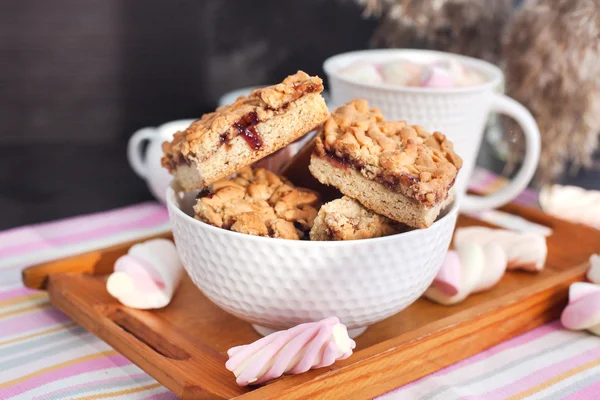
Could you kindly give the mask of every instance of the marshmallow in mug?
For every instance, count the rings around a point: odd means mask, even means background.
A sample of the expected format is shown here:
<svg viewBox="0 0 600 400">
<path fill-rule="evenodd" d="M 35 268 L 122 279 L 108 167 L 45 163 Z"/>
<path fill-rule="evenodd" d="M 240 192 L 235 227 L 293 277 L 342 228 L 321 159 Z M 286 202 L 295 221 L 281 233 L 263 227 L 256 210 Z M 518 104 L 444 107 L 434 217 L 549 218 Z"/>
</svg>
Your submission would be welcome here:
<svg viewBox="0 0 600 400">
<path fill-rule="evenodd" d="M 120 302 L 127 307 L 139 309 L 156 309 L 168 306 L 181 280 L 184 269 L 175 246 L 171 241 L 164 239 L 154 239 L 132 246 L 127 254 L 119 258 L 115 263 L 114 272 L 109 277 L 106 284 L 107 291 Z"/>
<path fill-rule="evenodd" d="M 469 69 L 455 60 L 438 61 L 428 64 L 418 63 L 400 59 L 380 64 L 371 63 L 364 61 L 358 61 L 344 68 L 340 73 L 341 75 L 363 83 L 371 83 L 434 88 L 447 88 L 479 85 L 485 81 L 484 77 L 476 71 Z"/>
</svg>

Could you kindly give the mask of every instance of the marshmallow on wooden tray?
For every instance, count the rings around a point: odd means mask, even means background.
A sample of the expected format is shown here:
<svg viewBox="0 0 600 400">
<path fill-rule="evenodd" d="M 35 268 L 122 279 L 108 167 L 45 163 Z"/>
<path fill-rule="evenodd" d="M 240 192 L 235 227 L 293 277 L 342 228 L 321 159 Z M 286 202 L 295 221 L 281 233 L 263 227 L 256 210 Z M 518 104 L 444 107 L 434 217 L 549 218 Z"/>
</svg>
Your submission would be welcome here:
<svg viewBox="0 0 600 400">
<path fill-rule="evenodd" d="M 467 227 L 457 229 L 454 238 L 454 244 L 457 248 L 464 244 L 477 244 L 484 245 L 492 242 L 500 245 L 507 255 L 508 263 L 507 270 L 520 269 L 531 271 L 539 271 L 543 269 L 547 254 L 547 246 L 545 237 L 541 235 L 532 233 L 522 233 L 500 229 L 494 229 L 483 227 Z"/>
<path fill-rule="evenodd" d="M 564 310 L 561 316 L 561 322 L 564 327 L 573 330 L 587 330 L 596 335 L 600 335 L 600 286 L 596 284 L 583 282 L 576 282 L 571 285 L 569 289 L 569 302 L 567 306 Z"/>
<path fill-rule="evenodd" d="M 593 283 L 598 284 L 600 285 L 600 254 L 595 254 L 590 257 L 590 265 L 591 265 L 588 271 L 586 276 L 589 281 Z"/>
<path fill-rule="evenodd" d="M 454 243 L 456 251 L 450 250 L 430 288 L 425 292 L 424 296 L 429 299 L 440 304 L 447 305 L 455 304 L 462 301 L 472 293 L 476 293 L 490 289 L 498 283 L 507 269 L 523 269 L 531 271 L 538 271 L 543 268 L 547 252 L 547 248 L 544 236 L 530 233 L 519 233 L 506 230 L 477 227 L 457 228 L 455 235 Z"/>
<path fill-rule="evenodd" d="M 543 211 L 553 216 L 575 222 L 583 223 L 600 230 L 600 191 L 596 190 L 588 190 L 574 186 L 550 185 L 552 186 L 544 186 L 541 190 L 539 196 L 540 205 Z"/>
<path fill-rule="evenodd" d="M 171 241 L 164 239 L 154 239 L 132 246 L 127 254 L 121 257 L 116 261 L 113 274 L 109 276 L 106 286 L 109 293 L 125 306 L 140 309 L 155 309 L 164 307 L 169 304 L 183 274 L 183 267 L 175 246 Z"/>
<path fill-rule="evenodd" d="M 349 357 L 355 347 L 355 343 L 348 335 L 346 327 L 335 316 L 318 322 L 302 324 L 284 331 L 275 332 L 250 344 L 234 347 L 228 350 L 229 359 L 226 364 L 226 368 L 234 373 L 238 385 L 243 386 L 254 384 L 260 384 L 277 378 L 285 374 L 299 374 L 314 369 L 331 365 L 337 360 L 341 360 Z"/>
<path fill-rule="evenodd" d="M 461 245 L 456 251 L 449 251 L 439 272 L 430 288 L 424 293 L 425 297 L 435 302 L 445 305 L 455 304 L 462 301 L 471 294 L 483 291 L 491 288 L 501 279 L 505 271 L 507 263 L 506 255 L 500 246 L 494 243 L 488 243 L 484 245 L 472 244 Z"/>
</svg>

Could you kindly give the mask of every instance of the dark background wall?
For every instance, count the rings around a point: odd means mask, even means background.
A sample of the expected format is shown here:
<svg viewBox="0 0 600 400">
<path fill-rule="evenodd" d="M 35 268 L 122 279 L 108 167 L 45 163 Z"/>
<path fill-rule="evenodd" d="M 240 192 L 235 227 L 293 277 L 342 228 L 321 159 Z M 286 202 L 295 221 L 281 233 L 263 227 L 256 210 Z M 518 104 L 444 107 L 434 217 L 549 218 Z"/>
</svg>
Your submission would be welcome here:
<svg viewBox="0 0 600 400">
<path fill-rule="evenodd" d="M 361 9 L 349 0 L 2 0 L 0 9 L 0 229 L 112 208 L 151 199 L 144 183 L 132 173 L 126 161 L 125 148 L 129 136 L 138 128 L 180 118 L 197 117 L 214 108 L 220 94 L 239 87 L 276 82 L 300 68 L 311 74 L 322 74 L 321 63 L 327 56 L 347 50 L 365 48 L 376 25 L 375 21 L 361 19 Z"/>
<path fill-rule="evenodd" d="M 354 0 L 0 0 L 0 229 L 109 209 L 152 199 L 144 183 L 130 169 L 125 156 L 126 141 L 136 129 L 176 119 L 198 117 L 214 108 L 220 95 L 235 88 L 276 82 L 299 69 L 323 76 L 321 64 L 328 56 L 345 51 L 366 48 L 377 24 L 375 20 L 365 20 Z M 579 171 L 564 178 L 562 182 L 600 190 L 598 172 Z M 484 141 L 478 163 L 499 172 L 503 166 Z"/>
</svg>

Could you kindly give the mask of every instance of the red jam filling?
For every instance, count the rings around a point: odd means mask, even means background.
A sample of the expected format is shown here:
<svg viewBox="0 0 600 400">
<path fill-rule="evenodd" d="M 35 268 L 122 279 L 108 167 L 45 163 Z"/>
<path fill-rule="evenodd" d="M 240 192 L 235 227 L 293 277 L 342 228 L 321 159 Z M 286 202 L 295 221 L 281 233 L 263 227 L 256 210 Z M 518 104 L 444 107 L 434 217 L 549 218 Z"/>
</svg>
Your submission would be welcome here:
<svg viewBox="0 0 600 400">
<path fill-rule="evenodd" d="M 258 117 L 256 112 L 252 112 L 247 114 L 239 120 L 233 125 L 238 132 L 238 134 L 242 136 L 250 147 L 254 150 L 260 150 L 263 144 L 262 139 L 256 130 L 256 126 L 259 122 Z"/>
</svg>

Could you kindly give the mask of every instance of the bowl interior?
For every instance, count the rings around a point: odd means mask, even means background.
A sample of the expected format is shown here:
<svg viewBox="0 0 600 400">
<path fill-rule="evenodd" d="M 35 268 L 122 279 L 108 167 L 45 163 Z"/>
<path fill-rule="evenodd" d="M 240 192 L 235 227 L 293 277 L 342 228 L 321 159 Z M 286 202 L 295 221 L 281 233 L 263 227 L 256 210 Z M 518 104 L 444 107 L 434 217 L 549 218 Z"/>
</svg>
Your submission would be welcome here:
<svg viewBox="0 0 600 400">
<path fill-rule="evenodd" d="M 190 222 L 198 226 L 198 229 L 211 230 L 215 230 L 223 235 L 233 235 L 250 240 L 267 241 L 278 241 L 283 242 L 280 244 L 318 246 L 342 246 L 354 243 L 350 245 L 355 246 L 359 243 L 365 243 L 373 241 L 378 241 L 391 240 L 400 236 L 419 235 L 425 234 L 429 229 L 433 229 L 442 220 L 454 216 L 458 211 L 458 201 L 454 200 L 452 204 L 444 208 L 430 228 L 426 229 L 415 229 L 410 231 L 384 237 L 347 241 L 292 241 L 283 239 L 263 237 L 244 234 L 216 227 L 195 219 L 194 214 L 193 207 L 196 203 L 196 196 L 199 191 L 184 192 L 177 191 L 173 182 L 167 190 L 167 204 L 171 208 L 171 212 L 177 213 L 179 217 L 185 218 Z"/>
</svg>

